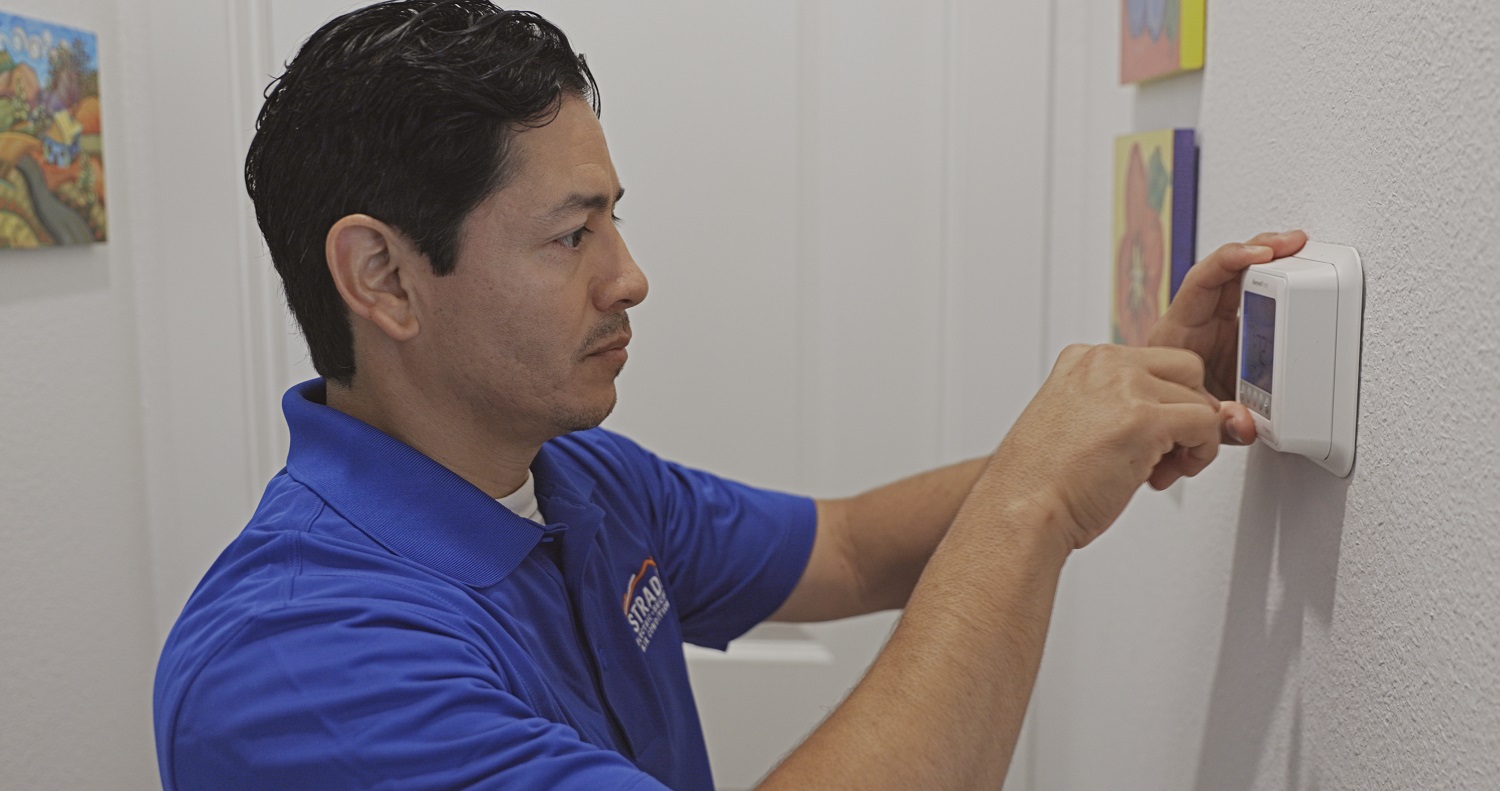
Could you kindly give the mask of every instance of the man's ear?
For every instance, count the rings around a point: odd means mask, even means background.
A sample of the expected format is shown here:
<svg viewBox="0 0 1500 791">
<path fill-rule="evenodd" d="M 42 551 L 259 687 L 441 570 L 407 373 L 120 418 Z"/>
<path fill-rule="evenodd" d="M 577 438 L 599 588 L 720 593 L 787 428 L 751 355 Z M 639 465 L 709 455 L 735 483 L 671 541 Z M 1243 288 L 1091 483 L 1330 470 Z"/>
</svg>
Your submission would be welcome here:
<svg viewBox="0 0 1500 791">
<path fill-rule="evenodd" d="M 341 296 L 353 314 L 366 319 L 395 341 L 404 341 L 416 336 L 420 328 L 416 310 L 408 287 L 411 283 L 412 266 L 423 259 L 406 238 L 391 226 L 362 213 L 341 217 L 330 229 L 325 240 L 325 255 L 332 278 Z"/>
</svg>

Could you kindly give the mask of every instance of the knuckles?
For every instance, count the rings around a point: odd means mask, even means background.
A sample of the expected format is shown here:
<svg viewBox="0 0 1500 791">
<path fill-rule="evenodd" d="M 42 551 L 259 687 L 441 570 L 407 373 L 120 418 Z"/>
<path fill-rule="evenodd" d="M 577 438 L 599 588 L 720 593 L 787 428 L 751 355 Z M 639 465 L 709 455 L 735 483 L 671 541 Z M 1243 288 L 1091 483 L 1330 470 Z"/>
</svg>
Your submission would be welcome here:
<svg viewBox="0 0 1500 791">
<path fill-rule="evenodd" d="M 1241 243 L 1227 243 L 1219 247 L 1210 257 L 1219 258 L 1231 257 L 1236 253 L 1244 250 L 1248 245 Z"/>
<path fill-rule="evenodd" d="M 1140 436 L 1144 434 L 1149 436 L 1159 433 L 1154 404 L 1144 400 L 1131 399 L 1124 407 L 1119 421 L 1119 429 L 1128 436 Z"/>
<path fill-rule="evenodd" d="M 1173 350 L 1183 355 L 1192 372 L 1194 382 L 1199 384 L 1203 383 L 1206 371 L 1206 364 L 1204 359 L 1199 353 L 1189 350 Z"/>
<path fill-rule="evenodd" d="M 1106 371 L 1113 367 L 1117 367 L 1122 347 L 1106 344 L 1077 347 L 1073 368 L 1090 376 L 1101 370 Z"/>
<path fill-rule="evenodd" d="M 1079 362 L 1093 347 L 1086 344 L 1076 343 L 1066 346 L 1060 353 L 1053 370 L 1067 370 L 1076 366 Z"/>
</svg>

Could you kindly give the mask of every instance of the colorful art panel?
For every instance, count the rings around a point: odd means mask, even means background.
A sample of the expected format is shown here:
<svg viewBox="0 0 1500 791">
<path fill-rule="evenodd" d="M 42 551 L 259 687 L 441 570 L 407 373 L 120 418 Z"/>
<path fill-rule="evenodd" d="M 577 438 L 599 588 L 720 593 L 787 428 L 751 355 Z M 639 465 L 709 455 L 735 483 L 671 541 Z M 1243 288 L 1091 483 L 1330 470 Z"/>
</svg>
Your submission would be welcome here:
<svg viewBox="0 0 1500 791">
<path fill-rule="evenodd" d="M 0 247 L 29 248 L 104 241 L 108 237 L 99 94 L 99 66 L 96 36 L 86 32 L 17 15 L 0 13 Z"/>
<path fill-rule="evenodd" d="M 1205 18 L 1205 0 L 1121 0 L 1122 14 L 1121 41 L 1121 84 L 1145 81 L 1202 68 L 1204 63 Z"/>
<path fill-rule="evenodd" d="M 1195 247 L 1198 149 L 1194 129 L 1174 129 L 1117 137 L 1115 154 L 1114 247 L 1112 322 L 1114 343 L 1141 346 L 1147 345 L 1152 327 L 1167 308 L 1194 261 Z"/>
</svg>

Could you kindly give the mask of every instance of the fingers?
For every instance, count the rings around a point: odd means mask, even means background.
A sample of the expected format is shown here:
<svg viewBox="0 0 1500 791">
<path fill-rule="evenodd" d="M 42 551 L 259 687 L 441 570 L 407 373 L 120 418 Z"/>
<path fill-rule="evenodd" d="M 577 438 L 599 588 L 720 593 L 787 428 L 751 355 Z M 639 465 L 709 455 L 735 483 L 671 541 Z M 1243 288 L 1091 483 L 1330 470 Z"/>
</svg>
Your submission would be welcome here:
<svg viewBox="0 0 1500 791">
<path fill-rule="evenodd" d="M 1211 320 L 1220 301 L 1220 290 L 1226 285 L 1235 282 L 1248 267 L 1291 255 L 1300 250 L 1307 241 L 1307 235 L 1299 230 L 1279 233 L 1265 233 L 1257 235 L 1246 244 L 1226 244 L 1199 262 L 1189 270 L 1171 307 L 1177 321 L 1189 327 Z"/>
<path fill-rule="evenodd" d="M 1005 477 L 1028 480 L 1027 486 L 1041 489 L 1041 497 L 1063 508 L 1078 535 L 1090 537 L 1106 530 L 1144 482 L 1161 489 L 1181 477 L 1196 475 L 1216 459 L 1221 441 L 1223 404 L 1205 392 L 1203 360 L 1195 353 L 1177 347 L 1070 346 L 1060 353 L 1054 369 L 992 457 L 990 470 L 1006 470 Z"/>
<path fill-rule="evenodd" d="M 1192 449 L 1179 445 L 1161 460 L 1153 470 L 1148 482 L 1155 490 L 1164 490 L 1183 477 L 1194 477 L 1209 465 L 1216 455 L 1205 458 L 1202 450 L 1195 456 Z M 1222 403 L 1220 413 L 1220 445 L 1242 446 L 1252 444 L 1256 437 L 1256 427 L 1248 409 L 1242 404 L 1227 401 Z"/>
<path fill-rule="evenodd" d="M 1140 364 L 1156 377 L 1179 384 L 1201 392 L 1217 410 L 1218 400 L 1209 396 L 1205 387 L 1205 367 L 1203 359 L 1195 353 L 1180 349 L 1164 347 L 1121 347 L 1124 352 L 1138 359 Z"/>
<path fill-rule="evenodd" d="M 1191 473 L 1195 474 L 1209 464 L 1217 455 L 1220 437 L 1220 422 L 1217 410 L 1204 410 L 1201 406 L 1186 404 L 1167 404 L 1162 406 L 1164 428 L 1170 432 L 1175 445 L 1185 449 L 1186 462 L 1199 464 Z"/>
<path fill-rule="evenodd" d="M 1155 490 L 1165 489 L 1181 477 L 1194 477 L 1211 464 L 1217 457 L 1220 439 L 1220 422 L 1216 411 L 1205 411 L 1202 406 L 1187 404 L 1165 404 L 1159 411 L 1162 427 L 1173 440 L 1173 449 L 1162 457 L 1154 467 L 1147 481 Z"/>
<path fill-rule="evenodd" d="M 1140 374 L 1145 373 L 1147 377 L 1176 384 L 1193 393 L 1180 393 L 1166 400 L 1174 402 L 1193 401 L 1207 404 L 1217 411 L 1221 402 L 1209 393 L 1205 386 L 1205 368 L 1203 360 L 1195 352 L 1169 347 L 1133 347 L 1105 344 L 1096 346 L 1070 346 L 1061 353 L 1051 376 L 1080 383 L 1101 375 L 1106 378 L 1097 381 L 1110 387 L 1118 399 L 1133 393 Z M 1159 396 L 1163 391 L 1151 390 Z"/>
<path fill-rule="evenodd" d="M 1244 271 L 1252 265 L 1268 263 L 1276 258 L 1275 249 L 1271 246 L 1252 244 L 1229 244 L 1223 246 L 1191 268 L 1185 276 L 1181 288 L 1172 303 L 1179 321 L 1190 326 L 1205 322 L 1212 318 L 1219 303 L 1221 288 L 1237 281 Z"/>
<path fill-rule="evenodd" d="M 1179 448 L 1163 458 L 1153 470 L 1147 482 L 1154 490 L 1161 491 L 1168 488 L 1179 479 L 1187 477 L 1184 465 L 1182 461 L 1183 449 Z"/>
<path fill-rule="evenodd" d="M 1154 402 L 1164 404 L 1205 404 L 1216 411 L 1220 410 L 1221 402 L 1200 388 L 1193 388 L 1178 382 L 1154 377 L 1146 377 L 1146 381 L 1143 385 L 1144 395 Z"/>
<path fill-rule="evenodd" d="M 1226 401 L 1222 403 L 1220 414 L 1222 423 L 1221 443 L 1237 446 L 1242 446 L 1251 444 L 1255 441 L 1257 432 L 1254 420 L 1248 408 L 1236 401 Z"/>
<path fill-rule="evenodd" d="M 1162 383 L 1162 387 L 1147 383 L 1147 392 L 1157 400 L 1172 403 L 1204 403 L 1217 412 L 1221 402 L 1207 391 L 1205 384 L 1205 367 L 1202 358 L 1193 352 L 1171 347 L 1133 347 L 1106 344 L 1095 346 L 1070 346 L 1061 353 L 1052 374 L 1061 378 L 1081 377 L 1079 381 L 1102 375 L 1112 388 L 1116 398 L 1123 398 L 1134 393 L 1137 383 L 1146 380 Z"/>
<path fill-rule="evenodd" d="M 1268 232 L 1259 234 L 1249 241 L 1250 245 L 1268 246 L 1272 248 L 1276 258 L 1286 257 L 1299 252 L 1308 240 L 1307 234 L 1299 229 L 1281 232 Z"/>
<path fill-rule="evenodd" d="M 1205 390 L 1203 359 L 1195 353 L 1173 347 L 1069 346 L 1060 355 L 1046 389 L 1067 403 L 1077 397 L 1113 413 L 1115 422 L 1101 425 L 1099 433 L 1113 435 L 1131 454 L 1135 470 L 1148 469 L 1144 477 L 1154 488 L 1166 488 L 1179 478 L 1195 476 L 1215 460 L 1221 443 L 1244 444 L 1254 440 L 1254 424 L 1243 404 L 1220 401 Z M 1123 406 L 1127 412 L 1113 411 Z"/>
</svg>

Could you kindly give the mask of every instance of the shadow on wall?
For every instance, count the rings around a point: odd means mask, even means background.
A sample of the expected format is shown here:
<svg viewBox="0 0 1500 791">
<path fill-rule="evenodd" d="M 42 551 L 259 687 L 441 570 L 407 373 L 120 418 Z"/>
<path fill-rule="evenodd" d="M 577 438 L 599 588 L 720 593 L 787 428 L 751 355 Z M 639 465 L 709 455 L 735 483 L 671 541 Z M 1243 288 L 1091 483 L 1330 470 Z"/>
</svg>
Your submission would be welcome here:
<svg viewBox="0 0 1500 791">
<path fill-rule="evenodd" d="M 1316 772 L 1302 767 L 1303 709 L 1300 690 L 1293 690 L 1289 742 L 1284 749 L 1266 749 L 1278 712 L 1302 652 L 1304 626 L 1310 616 L 1326 631 L 1331 621 L 1349 480 L 1338 479 L 1302 457 L 1280 455 L 1258 444 L 1251 451 L 1243 493 L 1224 629 L 1195 784 L 1197 791 L 1237 791 L 1251 788 L 1267 755 L 1285 755 L 1285 789 L 1317 788 Z M 1268 778 L 1278 773 L 1274 767 L 1266 766 Z"/>
</svg>

